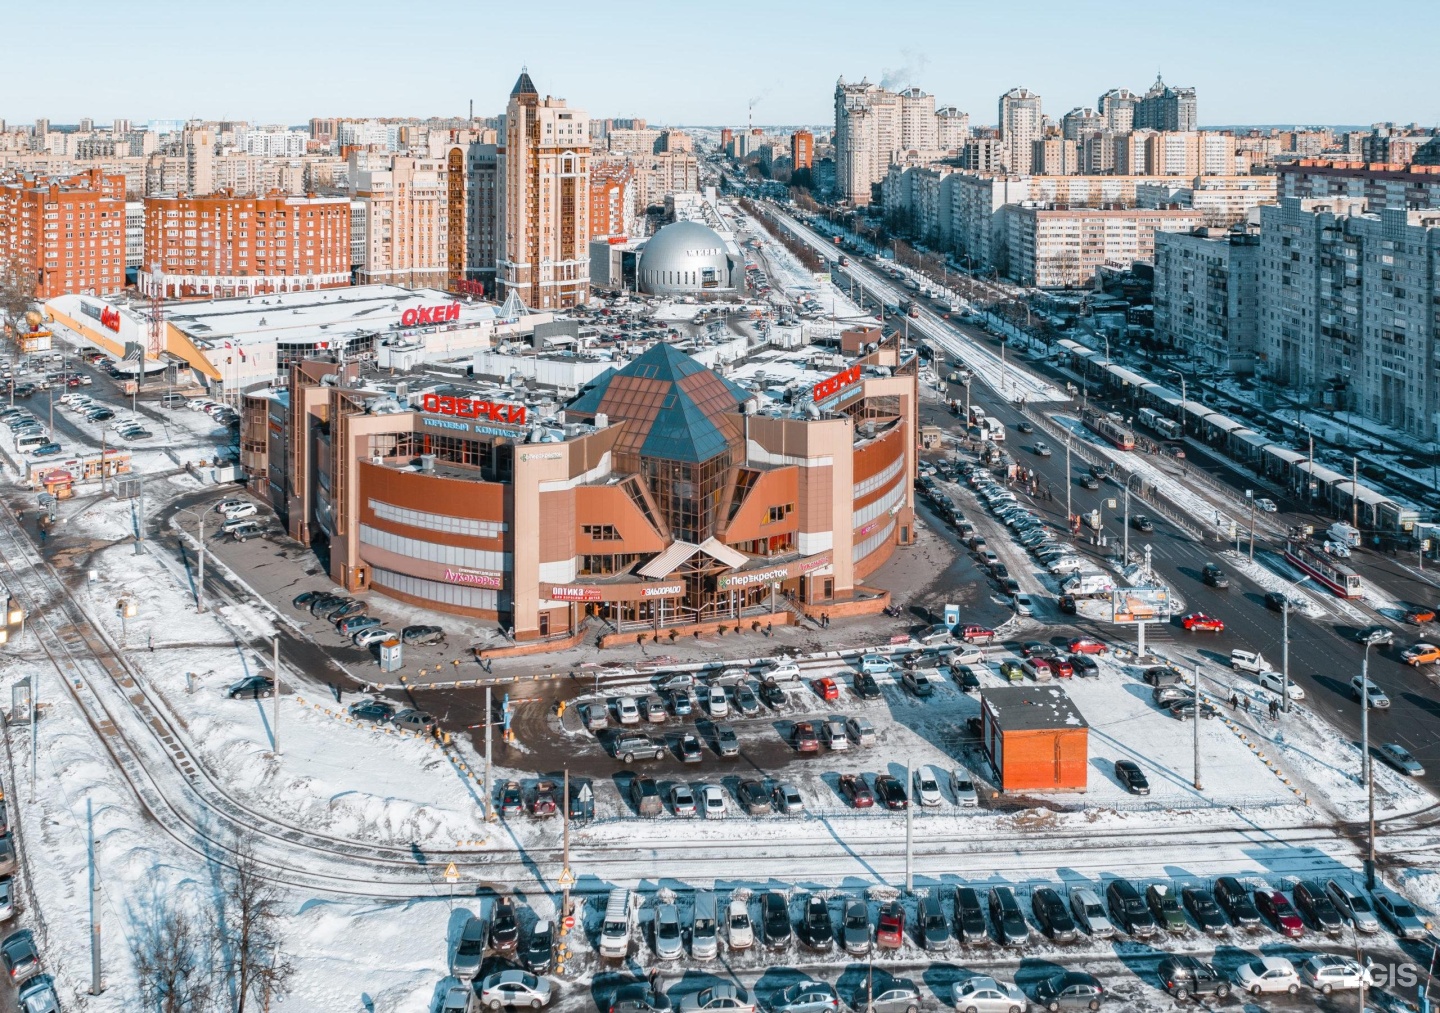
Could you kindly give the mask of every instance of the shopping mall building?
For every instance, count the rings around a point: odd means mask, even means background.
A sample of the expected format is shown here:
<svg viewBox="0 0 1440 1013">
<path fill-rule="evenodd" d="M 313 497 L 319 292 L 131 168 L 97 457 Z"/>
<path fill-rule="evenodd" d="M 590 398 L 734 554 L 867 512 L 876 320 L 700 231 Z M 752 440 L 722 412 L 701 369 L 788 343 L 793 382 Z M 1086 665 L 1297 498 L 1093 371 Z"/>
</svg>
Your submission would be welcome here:
<svg viewBox="0 0 1440 1013">
<path fill-rule="evenodd" d="M 595 614 L 620 629 L 668 629 L 784 610 L 792 603 L 815 613 L 877 601 L 863 581 L 914 536 L 913 490 L 916 440 L 916 359 L 893 337 L 860 345 L 817 372 L 798 372 L 781 398 L 773 382 L 742 387 L 668 344 L 655 344 L 621 367 L 605 371 L 565 404 L 553 392 L 495 385 L 435 386 L 434 379 L 363 377 L 357 365 L 310 360 L 292 363 L 288 385 L 247 394 L 241 451 L 254 491 L 272 502 L 295 539 L 326 547 L 331 577 L 348 591 L 373 591 L 439 611 L 494 621 L 520 641 L 567 636 Z"/>
</svg>

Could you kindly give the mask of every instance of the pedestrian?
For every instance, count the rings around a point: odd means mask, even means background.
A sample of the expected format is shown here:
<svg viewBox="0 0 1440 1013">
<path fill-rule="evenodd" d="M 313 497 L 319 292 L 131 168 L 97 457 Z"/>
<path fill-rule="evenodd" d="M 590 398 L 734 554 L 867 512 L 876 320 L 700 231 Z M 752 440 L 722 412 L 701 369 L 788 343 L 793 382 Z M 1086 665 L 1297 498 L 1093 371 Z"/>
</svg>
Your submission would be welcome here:
<svg viewBox="0 0 1440 1013">
<path fill-rule="evenodd" d="M 1239 702 L 1237 694 L 1232 693 L 1229 701 L 1232 711 L 1236 710 Z"/>
<path fill-rule="evenodd" d="M 658 994 L 660 991 L 662 983 L 662 975 L 659 968 L 652 968 L 648 977 L 651 991 Z"/>
<path fill-rule="evenodd" d="M 149 652 L 153 653 L 154 649 L 153 644 L 153 634 L 147 636 L 147 644 Z"/>
<path fill-rule="evenodd" d="M 1248 714 L 1250 710 L 1250 701 L 1248 697 L 1242 699 L 1242 709 Z"/>
</svg>

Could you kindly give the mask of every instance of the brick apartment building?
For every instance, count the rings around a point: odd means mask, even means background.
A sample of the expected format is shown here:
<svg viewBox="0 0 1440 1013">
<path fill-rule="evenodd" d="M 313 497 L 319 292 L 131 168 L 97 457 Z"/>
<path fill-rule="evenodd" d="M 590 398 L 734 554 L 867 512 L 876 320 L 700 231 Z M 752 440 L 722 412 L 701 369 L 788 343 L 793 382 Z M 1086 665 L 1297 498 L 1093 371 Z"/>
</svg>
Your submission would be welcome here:
<svg viewBox="0 0 1440 1013">
<path fill-rule="evenodd" d="M 263 197 L 241 196 L 226 193 L 203 196 L 162 196 L 145 198 L 144 257 L 137 284 L 148 295 L 154 284 L 151 273 L 156 266 L 162 270 L 166 297 L 222 297 L 320 289 L 351 284 L 350 202 L 347 198 L 295 197 L 273 192 Z"/>
<path fill-rule="evenodd" d="M 125 177 L 94 170 L 66 177 L 20 174 L 0 179 L 0 263 L 16 260 L 34 272 L 36 297 L 42 300 L 73 292 L 100 296 L 118 293 L 125 287 Z"/>
</svg>

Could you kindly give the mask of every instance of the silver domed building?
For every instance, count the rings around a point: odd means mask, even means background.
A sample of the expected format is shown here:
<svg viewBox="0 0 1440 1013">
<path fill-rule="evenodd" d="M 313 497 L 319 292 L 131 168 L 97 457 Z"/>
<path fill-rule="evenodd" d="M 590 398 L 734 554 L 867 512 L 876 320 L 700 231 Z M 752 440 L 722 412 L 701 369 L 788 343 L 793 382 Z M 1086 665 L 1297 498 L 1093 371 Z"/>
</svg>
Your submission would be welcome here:
<svg viewBox="0 0 1440 1013">
<path fill-rule="evenodd" d="M 664 296 L 705 295 L 735 295 L 738 291 L 740 274 L 736 260 L 728 251 L 724 240 L 709 227 L 694 221 L 678 221 L 660 228 L 641 248 L 637 271 L 638 288 L 642 293 Z"/>
</svg>

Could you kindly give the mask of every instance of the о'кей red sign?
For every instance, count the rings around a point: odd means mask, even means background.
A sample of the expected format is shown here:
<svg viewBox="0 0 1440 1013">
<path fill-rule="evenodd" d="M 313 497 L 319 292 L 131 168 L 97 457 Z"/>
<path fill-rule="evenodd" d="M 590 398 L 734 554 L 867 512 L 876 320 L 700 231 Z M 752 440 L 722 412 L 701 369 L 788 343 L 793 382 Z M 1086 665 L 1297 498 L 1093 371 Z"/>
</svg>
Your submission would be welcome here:
<svg viewBox="0 0 1440 1013">
<path fill-rule="evenodd" d="M 119 332 L 121 325 L 121 318 L 118 310 L 110 307 L 105 307 L 101 309 L 99 318 L 102 325 L 115 332 Z"/>
<path fill-rule="evenodd" d="M 818 402 L 836 393 L 845 387 L 859 381 L 861 376 L 861 367 L 857 364 L 842 371 L 829 378 L 813 386 L 813 400 Z"/>
<path fill-rule="evenodd" d="M 423 307 L 406 309 L 402 314 L 400 322 L 402 327 L 410 327 L 419 325 L 443 323 L 458 320 L 461 306 L 458 302 L 432 307 Z"/>
<path fill-rule="evenodd" d="M 516 404 L 436 395 L 424 394 L 422 401 L 422 412 L 444 414 L 461 418 L 482 419 L 522 426 L 526 422 L 527 410 L 526 406 Z"/>
</svg>

